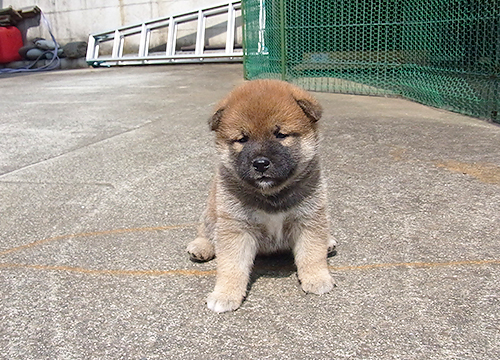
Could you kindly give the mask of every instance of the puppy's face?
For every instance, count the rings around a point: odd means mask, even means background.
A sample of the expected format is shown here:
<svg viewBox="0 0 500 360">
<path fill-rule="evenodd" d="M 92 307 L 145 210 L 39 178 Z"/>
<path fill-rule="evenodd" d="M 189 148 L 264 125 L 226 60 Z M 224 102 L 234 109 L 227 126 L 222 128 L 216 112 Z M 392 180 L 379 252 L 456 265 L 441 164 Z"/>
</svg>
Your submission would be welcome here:
<svg viewBox="0 0 500 360">
<path fill-rule="evenodd" d="M 212 130 L 216 131 L 216 141 L 223 165 L 244 182 L 264 192 L 271 192 L 280 188 L 300 173 L 315 156 L 317 145 L 317 121 L 321 116 L 321 107 L 314 99 L 301 89 L 284 82 L 273 80 L 258 80 L 245 83 L 231 93 L 219 104 L 218 109 L 209 122 Z"/>
</svg>

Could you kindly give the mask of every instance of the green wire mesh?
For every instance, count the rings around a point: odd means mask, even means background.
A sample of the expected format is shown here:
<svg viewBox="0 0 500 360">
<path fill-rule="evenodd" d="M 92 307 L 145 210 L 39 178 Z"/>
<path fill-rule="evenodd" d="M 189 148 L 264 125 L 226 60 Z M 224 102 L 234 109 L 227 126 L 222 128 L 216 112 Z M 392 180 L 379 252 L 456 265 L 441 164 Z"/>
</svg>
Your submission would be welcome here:
<svg viewBox="0 0 500 360">
<path fill-rule="evenodd" d="M 473 116 L 500 122 L 500 2 L 496 0 L 249 0 L 243 0 L 244 43 L 245 47 L 244 65 L 246 79 L 277 78 L 294 83 L 308 90 L 370 95 L 401 96 L 425 104 Z"/>
</svg>

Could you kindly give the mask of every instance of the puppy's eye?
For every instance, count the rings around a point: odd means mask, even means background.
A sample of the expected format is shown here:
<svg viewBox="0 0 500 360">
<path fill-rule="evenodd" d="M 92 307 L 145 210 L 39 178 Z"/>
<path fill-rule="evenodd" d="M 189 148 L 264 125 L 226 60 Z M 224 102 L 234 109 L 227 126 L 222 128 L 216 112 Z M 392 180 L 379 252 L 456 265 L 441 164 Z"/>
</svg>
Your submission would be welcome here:
<svg viewBox="0 0 500 360">
<path fill-rule="evenodd" d="M 285 134 L 279 131 L 276 131 L 274 134 L 277 139 L 283 139 L 289 136 L 289 134 Z"/>
<path fill-rule="evenodd" d="M 249 137 L 245 135 L 245 136 L 242 137 L 242 138 L 235 140 L 235 142 L 242 143 L 246 143 L 249 139 Z"/>
</svg>

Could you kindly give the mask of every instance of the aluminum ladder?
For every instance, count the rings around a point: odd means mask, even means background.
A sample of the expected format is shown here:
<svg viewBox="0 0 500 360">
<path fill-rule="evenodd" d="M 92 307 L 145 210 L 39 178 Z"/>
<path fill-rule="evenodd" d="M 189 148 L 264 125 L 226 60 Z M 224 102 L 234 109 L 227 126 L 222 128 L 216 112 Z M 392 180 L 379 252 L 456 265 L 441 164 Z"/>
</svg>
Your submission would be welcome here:
<svg viewBox="0 0 500 360">
<path fill-rule="evenodd" d="M 243 62 L 243 49 L 235 49 L 236 15 L 237 11 L 241 11 L 241 1 L 228 1 L 224 3 L 181 14 L 159 18 L 136 24 L 121 27 L 117 29 L 93 34 L 89 36 L 86 60 L 88 64 L 95 67 L 102 66 L 183 63 L 218 62 Z M 206 21 L 208 17 L 227 14 L 227 27 L 225 48 L 216 50 L 205 49 L 205 43 Z M 193 51 L 176 51 L 177 34 L 179 24 L 184 24 L 189 22 L 196 22 L 196 43 Z M 168 28 L 166 51 L 150 53 L 149 47 L 152 31 Z M 124 45 L 126 37 L 140 34 L 138 53 L 124 54 Z M 112 41 L 112 48 L 111 55 L 99 55 L 100 45 Z"/>
</svg>

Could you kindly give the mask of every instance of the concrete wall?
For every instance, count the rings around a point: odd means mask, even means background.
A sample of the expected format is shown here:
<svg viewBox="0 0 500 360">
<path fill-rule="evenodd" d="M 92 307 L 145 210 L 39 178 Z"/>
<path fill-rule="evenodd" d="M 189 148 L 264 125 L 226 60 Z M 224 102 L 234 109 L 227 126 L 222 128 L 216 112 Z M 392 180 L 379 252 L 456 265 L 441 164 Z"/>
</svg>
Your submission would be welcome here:
<svg viewBox="0 0 500 360">
<path fill-rule="evenodd" d="M 54 35 L 59 43 L 64 44 L 73 41 L 87 41 L 89 34 L 117 28 L 121 26 L 137 23 L 152 19 L 176 14 L 220 3 L 223 0 L 85 0 L 0 0 L 0 7 L 6 7 L 11 6 L 15 9 L 36 5 L 41 9 L 49 21 Z M 190 45 L 194 40 L 195 22 L 179 28 L 178 39 L 178 46 Z M 213 37 L 212 42 L 225 42 L 225 38 L 215 36 L 224 29 L 225 20 L 218 20 L 219 24 L 206 24 L 213 29 L 207 32 L 207 38 Z M 31 28 L 28 32 L 28 38 L 38 37 L 49 38 L 48 33 L 42 25 L 37 28 Z M 153 36 L 151 40 L 151 47 L 160 46 L 166 42 L 166 33 Z M 132 50 L 137 47 L 139 38 L 126 42 L 126 50 Z M 236 37 L 241 39 L 241 30 Z"/>
</svg>

